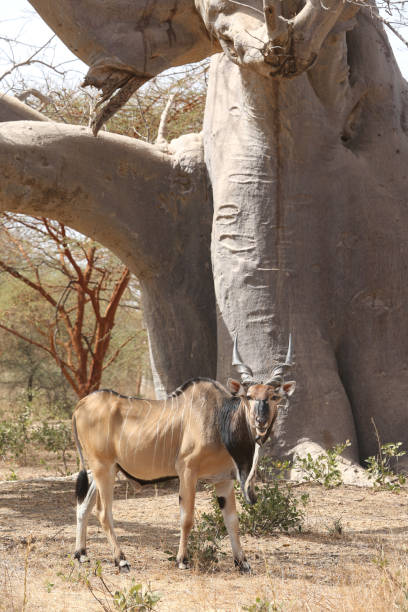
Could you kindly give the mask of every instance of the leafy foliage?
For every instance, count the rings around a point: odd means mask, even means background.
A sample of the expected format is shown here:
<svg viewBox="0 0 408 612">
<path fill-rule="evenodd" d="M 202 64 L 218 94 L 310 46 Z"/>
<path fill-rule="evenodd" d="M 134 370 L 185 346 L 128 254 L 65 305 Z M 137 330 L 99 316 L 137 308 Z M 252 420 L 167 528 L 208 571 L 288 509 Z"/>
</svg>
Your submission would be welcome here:
<svg viewBox="0 0 408 612">
<path fill-rule="evenodd" d="M 278 462 L 272 461 L 268 458 L 263 458 L 260 463 L 260 468 L 265 480 L 270 480 L 262 485 L 256 487 L 257 501 L 253 506 L 246 503 L 238 485 L 236 485 L 236 495 L 242 509 L 238 514 L 241 532 L 257 536 L 272 533 L 278 529 L 286 532 L 292 529 L 301 529 L 304 516 L 303 508 L 308 504 L 309 494 L 303 494 L 299 498 L 294 495 L 292 484 L 284 480 L 285 473 L 289 466 L 289 462 Z M 215 559 L 219 551 L 219 539 L 227 534 L 221 511 L 218 504 L 214 490 L 211 496 L 211 512 L 201 514 L 200 520 L 195 528 L 194 551 L 200 543 L 200 539 L 210 544 L 210 550 L 203 552 L 204 560 L 206 556 Z"/>
<path fill-rule="evenodd" d="M 103 574 L 101 561 L 97 561 L 90 567 L 75 569 L 77 566 L 72 558 L 70 562 L 71 568 L 70 574 L 66 575 L 61 572 L 57 572 L 58 576 L 65 581 L 83 584 L 88 590 L 102 609 L 106 612 L 112 612 L 115 610 L 119 610 L 123 612 L 147 612 L 155 609 L 161 598 L 160 593 L 151 591 L 150 586 L 146 586 L 141 583 L 137 583 L 132 578 L 132 583 L 129 589 L 116 589 L 114 592 L 111 584 L 107 580 Z"/>
<path fill-rule="evenodd" d="M 309 498 L 308 494 L 302 494 L 300 498 L 295 497 L 291 487 L 288 485 L 282 488 L 277 482 L 273 484 L 268 483 L 262 487 L 255 487 L 258 500 L 253 506 L 246 503 L 241 493 L 237 494 L 243 510 L 239 513 L 239 520 L 241 532 L 255 536 L 259 536 L 272 533 L 278 529 L 285 532 L 295 529 L 301 530 L 304 517 L 303 508 L 307 505 Z"/>
<path fill-rule="evenodd" d="M 315 457 L 308 453 L 306 457 L 297 457 L 294 462 L 293 467 L 301 471 L 304 482 L 312 482 L 323 486 L 328 489 L 341 485 L 343 481 L 341 471 L 339 467 L 338 459 L 347 447 L 351 445 L 350 441 L 346 440 L 343 444 L 338 444 Z"/>
<path fill-rule="evenodd" d="M 221 514 L 221 522 L 214 504 L 213 511 L 209 513 L 204 513 L 198 516 L 195 521 L 194 526 L 190 533 L 189 542 L 189 554 L 193 568 L 200 571 L 213 572 L 221 557 L 226 554 L 221 549 L 222 538 L 226 535 L 226 531 Z"/>
<path fill-rule="evenodd" d="M 154 609 L 162 597 L 159 593 L 150 591 L 150 589 L 140 583 L 136 583 L 132 579 L 132 586 L 128 589 L 114 591 L 113 601 L 116 609 L 125 612 L 146 612 Z"/>
<path fill-rule="evenodd" d="M 367 465 L 367 470 L 369 477 L 373 481 L 376 488 L 382 488 L 398 492 L 403 484 L 406 482 L 406 477 L 402 474 L 396 474 L 392 468 L 392 462 L 407 453 L 401 449 L 402 443 L 398 442 L 394 443 L 390 442 L 380 446 L 378 455 L 368 457 L 365 461 Z"/>
<path fill-rule="evenodd" d="M 5 458 L 8 453 L 16 459 L 21 459 L 24 464 L 26 462 L 27 444 L 29 437 L 29 432 L 31 424 L 31 415 L 29 410 L 24 410 L 18 414 L 14 420 L 4 420 L 0 421 L 0 457 Z"/>
<path fill-rule="evenodd" d="M 272 461 L 267 459 L 261 459 L 260 466 L 266 483 L 260 486 L 256 486 L 257 501 L 253 506 L 246 503 L 241 492 L 237 486 L 237 497 L 242 507 L 239 518 L 241 532 L 256 536 L 273 533 L 276 529 L 286 532 L 295 529 L 301 530 L 304 518 L 304 510 L 310 498 L 306 492 L 299 497 L 294 496 L 293 484 L 285 480 L 284 476 L 289 466 L 289 462 Z"/>
<path fill-rule="evenodd" d="M 67 451 L 73 447 L 70 424 L 60 421 L 51 423 L 44 422 L 34 430 L 31 435 L 31 441 L 48 451 L 56 453 L 60 453 L 60 458 L 63 462 L 65 474 L 68 472 L 67 459 Z"/>
<path fill-rule="evenodd" d="M 58 454 L 64 468 L 63 473 L 67 474 L 68 470 L 67 462 L 69 449 L 73 448 L 71 436 L 71 428 L 69 423 L 65 421 L 56 421 L 39 423 L 33 421 L 32 414 L 28 407 L 18 412 L 15 419 L 4 419 L 0 421 L 0 457 L 4 458 L 10 456 L 26 465 L 29 451 L 35 448 L 44 450 Z"/>
<path fill-rule="evenodd" d="M 225 525 L 221 509 L 218 502 L 216 493 L 214 487 L 208 487 L 210 492 L 211 509 L 209 513 L 203 512 L 201 515 L 201 520 L 208 525 L 208 527 L 213 529 L 220 536 L 218 537 L 223 537 L 227 535 L 227 531 Z"/>
</svg>

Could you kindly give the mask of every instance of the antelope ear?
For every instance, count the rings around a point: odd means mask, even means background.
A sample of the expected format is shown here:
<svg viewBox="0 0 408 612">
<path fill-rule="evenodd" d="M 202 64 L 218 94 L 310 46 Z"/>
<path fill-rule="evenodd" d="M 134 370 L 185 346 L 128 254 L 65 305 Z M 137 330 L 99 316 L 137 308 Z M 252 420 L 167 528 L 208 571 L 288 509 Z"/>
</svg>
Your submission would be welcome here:
<svg viewBox="0 0 408 612">
<path fill-rule="evenodd" d="M 227 387 L 230 392 L 234 395 L 239 396 L 239 397 L 246 396 L 246 392 L 243 386 L 239 381 L 229 378 L 227 382 Z"/>
<path fill-rule="evenodd" d="M 289 382 L 285 382 L 282 386 L 284 392 L 287 396 L 291 396 L 294 392 L 296 387 L 296 382 L 294 381 L 287 381 Z"/>
</svg>

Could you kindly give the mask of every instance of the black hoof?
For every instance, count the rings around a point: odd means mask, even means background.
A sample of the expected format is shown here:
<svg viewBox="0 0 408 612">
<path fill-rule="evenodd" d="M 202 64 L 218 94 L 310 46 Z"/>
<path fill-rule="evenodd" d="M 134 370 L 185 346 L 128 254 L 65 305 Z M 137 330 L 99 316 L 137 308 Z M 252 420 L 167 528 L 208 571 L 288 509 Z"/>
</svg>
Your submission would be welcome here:
<svg viewBox="0 0 408 612">
<path fill-rule="evenodd" d="M 234 563 L 237 568 L 239 569 L 240 573 L 251 573 L 251 567 L 249 563 L 248 563 L 246 559 L 240 560 L 234 559 Z"/>
<path fill-rule="evenodd" d="M 86 550 L 84 549 L 82 549 L 78 551 L 75 551 L 74 556 L 75 559 L 81 564 L 90 562 L 89 558 L 87 557 Z"/>
<path fill-rule="evenodd" d="M 184 570 L 189 569 L 189 566 L 187 557 L 185 557 L 180 561 L 176 560 L 176 567 L 179 569 Z"/>
<path fill-rule="evenodd" d="M 121 560 L 119 564 L 119 572 L 122 573 L 129 573 L 130 571 L 130 564 L 125 560 Z"/>
<path fill-rule="evenodd" d="M 118 567 L 119 571 L 119 573 L 129 573 L 130 571 L 130 565 L 126 559 L 121 559 L 119 560 L 115 559 L 115 566 Z"/>
</svg>

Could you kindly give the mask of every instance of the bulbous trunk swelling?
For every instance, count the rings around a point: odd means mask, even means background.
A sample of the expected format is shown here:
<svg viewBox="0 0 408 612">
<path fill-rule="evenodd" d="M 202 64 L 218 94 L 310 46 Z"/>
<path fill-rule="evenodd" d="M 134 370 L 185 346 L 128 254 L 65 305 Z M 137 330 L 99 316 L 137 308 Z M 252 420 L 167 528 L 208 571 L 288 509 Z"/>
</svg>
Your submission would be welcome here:
<svg viewBox="0 0 408 612">
<path fill-rule="evenodd" d="M 370 17 L 362 14 L 355 23 L 346 23 L 327 39 L 317 65 L 307 74 L 290 81 L 269 82 L 250 71 L 233 66 L 222 55 L 213 60 L 205 119 L 205 154 L 213 187 L 214 209 L 212 252 L 218 319 L 218 379 L 222 381 L 231 373 L 232 337 L 238 332 L 240 356 L 253 370 L 256 377 L 266 379 L 276 358 L 282 357 L 290 331 L 293 337 L 296 364 L 293 375 L 299 383 L 287 415 L 281 415 L 276 438 L 281 452 L 288 452 L 306 439 L 325 447 L 349 438 L 352 442 L 349 457 L 366 456 L 377 449 L 371 420 L 373 416 L 383 441 L 398 440 L 407 443 L 406 414 L 408 343 L 404 334 L 408 288 L 403 272 L 407 254 L 406 232 L 408 211 L 406 207 L 408 146 L 406 130 L 407 101 L 403 82 L 381 28 L 377 28 Z"/>
<path fill-rule="evenodd" d="M 29 1 L 54 32 L 63 40 L 70 50 L 91 68 L 87 77 L 89 83 L 98 87 L 106 84 L 105 79 L 119 71 L 149 78 L 170 67 L 197 61 L 210 54 L 213 46 L 192 0 L 164 0 L 149 2 L 145 0 L 61 0 L 31 0 Z"/>
</svg>

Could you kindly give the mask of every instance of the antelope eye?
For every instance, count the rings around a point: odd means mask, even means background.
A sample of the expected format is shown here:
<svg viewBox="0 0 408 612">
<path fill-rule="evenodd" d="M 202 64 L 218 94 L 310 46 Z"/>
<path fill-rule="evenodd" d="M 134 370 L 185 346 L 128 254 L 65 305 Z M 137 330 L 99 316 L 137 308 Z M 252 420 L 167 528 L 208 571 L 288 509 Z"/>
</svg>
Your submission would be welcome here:
<svg viewBox="0 0 408 612">
<path fill-rule="evenodd" d="M 277 400 L 281 397 L 277 395 L 273 395 L 272 398 L 272 400 Z"/>
</svg>

